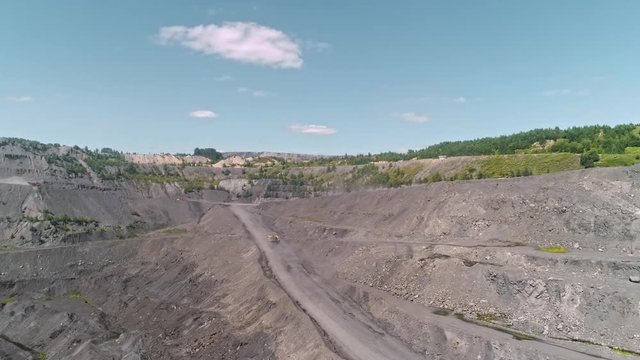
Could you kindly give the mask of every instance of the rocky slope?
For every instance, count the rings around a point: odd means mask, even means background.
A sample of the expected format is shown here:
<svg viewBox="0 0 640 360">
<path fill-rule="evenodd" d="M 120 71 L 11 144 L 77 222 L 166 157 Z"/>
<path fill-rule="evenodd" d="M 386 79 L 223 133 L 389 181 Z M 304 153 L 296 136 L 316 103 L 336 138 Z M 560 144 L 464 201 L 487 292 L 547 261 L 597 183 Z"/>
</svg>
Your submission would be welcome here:
<svg viewBox="0 0 640 360">
<path fill-rule="evenodd" d="M 360 289 L 372 293 L 379 291 L 405 302 L 457 312 L 468 318 L 517 330 L 535 336 L 587 342 L 640 351 L 640 285 L 629 280 L 640 274 L 640 239 L 637 234 L 640 221 L 640 167 L 590 170 L 520 179 L 450 182 L 392 190 L 367 191 L 305 200 L 267 203 L 260 206 L 272 227 L 297 248 L 307 261 L 346 289 Z M 382 303 L 360 298 L 360 302 L 401 336 L 408 331 L 401 319 L 392 319 L 389 313 L 380 312 Z"/>
</svg>

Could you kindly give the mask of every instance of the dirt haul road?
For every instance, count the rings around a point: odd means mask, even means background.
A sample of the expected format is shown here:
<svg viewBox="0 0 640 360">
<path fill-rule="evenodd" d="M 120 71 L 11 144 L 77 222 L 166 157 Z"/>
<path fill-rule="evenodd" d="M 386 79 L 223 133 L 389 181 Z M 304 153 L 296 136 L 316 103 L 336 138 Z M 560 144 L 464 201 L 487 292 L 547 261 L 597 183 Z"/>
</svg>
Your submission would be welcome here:
<svg viewBox="0 0 640 360">
<path fill-rule="evenodd" d="M 340 295 L 323 286 L 321 279 L 306 270 L 297 260 L 296 256 L 283 244 L 272 244 L 267 242 L 268 231 L 262 224 L 257 216 L 252 213 L 249 207 L 232 205 L 231 209 L 243 223 L 267 259 L 271 269 L 281 285 L 285 290 L 319 325 L 339 348 L 339 352 L 351 359 L 374 360 L 401 359 L 423 359 L 423 356 L 412 351 L 401 341 L 388 335 L 374 323 L 367 320 L 366 316 L 358 309 L 340 300 Z"/>
<path fill-rule="evenodd" d="M 253 206 L 230 205 L 231 210 L 244 225 L 266 258 L 270 267 L 281 286 L 319 326 L 335 346 L 338 353 L 349 359 L 375 360 L 406 359 L 425 359 L 425 355 L 413 351 L 408 344 L 388 333 L 373 321 L 370 316 L 359 306 L 337 292 L 319 275 L 307 266 L 285 242 L 274 244 L 267 240 L 270 230 L 265 226 Z M 532 351 L 547 358 L 573 360 L 607 358 L 592 353 L 582 346 L 539 339 L 524 342 L 513 339 L 510 335 L 496 329 L 462 321 L 453 317 L 443 317 L 431 314 L 429 309 L 413 304 L 395 304 L 401 307 L 412 306 L 411 312 L 427 321 L 455 332 L 463 332 L 479 338 L 489 338 L 521 348 L 526 352 Z"/>
</svg>

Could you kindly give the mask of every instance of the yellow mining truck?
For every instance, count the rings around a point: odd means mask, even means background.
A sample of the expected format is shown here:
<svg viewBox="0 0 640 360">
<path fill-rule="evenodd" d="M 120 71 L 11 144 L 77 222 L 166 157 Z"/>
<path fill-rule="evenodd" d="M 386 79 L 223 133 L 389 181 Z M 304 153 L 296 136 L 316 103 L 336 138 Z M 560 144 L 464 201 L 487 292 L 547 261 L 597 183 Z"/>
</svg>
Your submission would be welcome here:
<svg viewBox="0 0 640 360">
<path fill-rule="evenodd" d="M 267 236 L 267 240 L 273 243 L 277 243 L 279 242 L 279 238 L 277 234 L 273 233 L 275 234 L 270 234 Z"/>
</svg>

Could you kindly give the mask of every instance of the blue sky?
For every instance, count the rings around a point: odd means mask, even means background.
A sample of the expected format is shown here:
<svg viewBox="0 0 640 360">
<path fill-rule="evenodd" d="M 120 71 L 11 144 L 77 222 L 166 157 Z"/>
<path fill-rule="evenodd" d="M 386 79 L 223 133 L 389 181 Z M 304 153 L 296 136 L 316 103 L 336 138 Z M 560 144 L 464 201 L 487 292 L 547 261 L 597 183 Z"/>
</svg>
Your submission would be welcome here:
<svg viewBox="0 0 640 360">
<path fill-rule="evenodd" d="M 335 154 L 398 151 L 421 148 L 441 141 L 498 135 L 541 127 L 640 122 L 640 1 L 333 1 L 163 1 L 7 0 L 0 2 L 0 136 L 15 136 L 50 142 L 142 152 L 191 152 L 194 147 L 214 147 L 221 150 L 259 150 Z"/>
</svg>

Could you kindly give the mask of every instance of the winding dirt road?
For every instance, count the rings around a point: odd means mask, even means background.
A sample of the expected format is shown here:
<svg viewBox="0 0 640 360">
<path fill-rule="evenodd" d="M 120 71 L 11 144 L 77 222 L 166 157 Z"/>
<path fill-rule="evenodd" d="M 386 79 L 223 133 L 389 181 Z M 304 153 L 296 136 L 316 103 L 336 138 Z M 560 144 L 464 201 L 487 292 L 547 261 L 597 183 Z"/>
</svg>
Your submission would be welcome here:
<svg viewBox="0 0 640 360">
<path fill-rule="evenodd" d="M 350 359 L 375 360 L 402 359 L 425 359 L 422 355 L 414 352 L 398 339 L 388 335 L 374 323 L 370 322 L 360 310 L 340 300 L 341 296 L 322 284 L 322 279 L 307 271 L 297 260 L 296 256 L 283 244 L 274 244 L 267 242 L 268 230 L 262 224 L 259 218 L 250 211 L 248 207 L 232 206 L 231 209 L 244 224 L 269 262 L 270 267 L 281 285 L 285 290 L 319 325 L 328 335 L 343 355 Z"/>
</svg>

